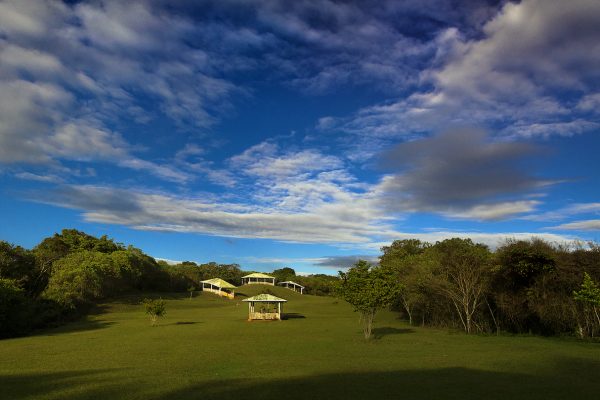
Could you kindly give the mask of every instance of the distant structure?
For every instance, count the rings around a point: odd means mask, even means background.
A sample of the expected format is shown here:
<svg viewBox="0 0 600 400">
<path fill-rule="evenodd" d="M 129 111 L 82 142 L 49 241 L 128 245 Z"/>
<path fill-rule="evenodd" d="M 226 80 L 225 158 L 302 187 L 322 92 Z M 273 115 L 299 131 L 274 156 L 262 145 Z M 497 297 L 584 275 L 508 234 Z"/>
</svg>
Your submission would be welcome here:
<svg viewBox="0 0 600 400">
<path fill-rule="evenodd" d="M 282 310 L 282 303 L 287 302 L 287 300 L 268 294 L 261 294 L 242 300 L 249 303 L 249 312 L 248 321 L 257 320 L 281 320 Z"/>
<path fill-rule="evenodd" d="M 275 286 L 275 278 L 269 275 L 264 274 L 260 273 L 253 273 L 242 277 L 242 285 L 247 284 L 265 284 Z"/>
<path fill-rule="evenodd" d="M 237 287 L 219 278 L 214 278 L 207 280 L 201 281 L 202 285 L 202 290 L 205 291 L 210 292 L 229 299 L 234 299 L 235 295 L 234 289 Z"/>
<path fill-rule="evenodd" d="M 303 294 L 303 290 L 305 287 L 299 284 L 292 281 L 286 281 L 284 282 L 279 282 L 278 284 L 296 292 L 298 292 L 301 294 Z"/>
</svg>

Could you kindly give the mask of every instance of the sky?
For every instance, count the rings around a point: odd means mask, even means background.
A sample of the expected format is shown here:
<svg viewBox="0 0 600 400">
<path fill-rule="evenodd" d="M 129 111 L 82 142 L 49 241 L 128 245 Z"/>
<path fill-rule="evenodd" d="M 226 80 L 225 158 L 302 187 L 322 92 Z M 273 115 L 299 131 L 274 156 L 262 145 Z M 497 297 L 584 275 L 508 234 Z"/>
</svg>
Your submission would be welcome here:
<svg viewBox="0 0 600 400">
<path fill-rule="evenodd" d="M 524 0 L 520 2 L 468 0 L 346 1 L 317 0 L 121 1 L 74 1 L 0 0 L 0 239 L 29 248 L 66 227 L 136 246 L 157 258 L 175 261 L 238 263 L 245 270 L 271 271 L 288 265 L 300 273 L 334 273 L 361 258 L 376 262 L 381 247 L 399 239 L 416 238 L 430 242 L 461 236 L 494 248 L 508 239 L 543 238 L 552 242 L 600 241 L 600 2 L 596 0 Z"/>
</svg>

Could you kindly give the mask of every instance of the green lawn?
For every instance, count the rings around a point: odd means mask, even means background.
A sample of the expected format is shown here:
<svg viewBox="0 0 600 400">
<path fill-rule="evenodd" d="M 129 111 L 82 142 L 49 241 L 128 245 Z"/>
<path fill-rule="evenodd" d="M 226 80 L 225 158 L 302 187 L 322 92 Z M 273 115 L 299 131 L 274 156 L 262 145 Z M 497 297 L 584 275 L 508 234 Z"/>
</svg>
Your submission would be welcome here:
<svg viewBox="0 0 600 400">
<path fill-rule="evenodd" d="M 261 399 L 368 399 L 376 397 L 383 399 L 514 399 L 594 399 L 600 397 L 600 345 L 569 340 L 533 337 L 485 336 L 469 336 L 444 330 L 410 327 L 391 313 L 381 313 L 376 320 L 375 339 L 368 344 L 363 340 L 358 318 L 348 305 L 331 298 L 299 295 L 286 289 L 269 287 L 277 295 L 289 300 L 284 309 L 293 318 L 280 322 L 247 322 L 247 305 L 238 300 L 231 301 L 206 293 L 190 299 L 183 295 L 168 299 L 166 316 L 157 327 L 151 327 L 136 298 L 125 298 L 120 301 L 103 305 L 100 312 L 82 321 L 29 337 L 0 341 L 0 399 L 198 399 L 229 398 L 242 400 Z M 258 294 L 261 287 L 254 285 L 240 288 L 240 292 L 249 295 Z"/>
</svg>

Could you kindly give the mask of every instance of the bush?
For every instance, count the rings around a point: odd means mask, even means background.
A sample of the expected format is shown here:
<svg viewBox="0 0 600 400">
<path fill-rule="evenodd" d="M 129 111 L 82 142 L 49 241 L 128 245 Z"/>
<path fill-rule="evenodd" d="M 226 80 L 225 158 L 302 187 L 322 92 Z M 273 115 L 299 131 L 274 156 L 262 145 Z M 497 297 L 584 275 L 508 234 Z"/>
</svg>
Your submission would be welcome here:
<svg viewBox="0 0 600 400">
<path fill-rule="evenodd" d="M 151 325 L 154 326 L 157 324 L 158 319 L 166 314 L 166 302 L 161 299 L 156 300 L 150 299 L 145 299 L 141 302 L 144 305 L 145 313 L 149 315 L 151 320 Z"/>
</svg>

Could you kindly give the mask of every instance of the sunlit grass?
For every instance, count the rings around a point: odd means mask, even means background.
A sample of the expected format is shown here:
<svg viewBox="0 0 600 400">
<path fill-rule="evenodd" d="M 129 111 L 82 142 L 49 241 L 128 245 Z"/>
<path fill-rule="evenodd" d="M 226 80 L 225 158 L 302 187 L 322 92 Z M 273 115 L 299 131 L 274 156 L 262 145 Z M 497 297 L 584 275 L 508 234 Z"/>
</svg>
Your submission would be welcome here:
<svg viewBox="0 0 600 400">
<path fill-rule="evenodd" d="M 136 295 L 103 305 L 98 313 L 85 320 L 29 337 L 0 341 L 0 399 L 198 399 L 238 397 L 242 399 L 279 398 L 283 399 L 328 398 L 350 399 L 381 398 L 475 398 L 498 399 L 521 398 L 595 398 L 600 392 L 600 345 L 572 340 L 501 336 L 468 336 L 455 332 L 409 326 L 390 312 L 381 313 L 376 321 L 375 339 L 368 343 L 363 340 L 357 316 L 347 304 L 328 297 L 302 296 L 286 289 L 267 287 L 277 295 L 289 300 L 283 310 L 293 318 L 279 322 L 247 322 L 247 305 L 239 300 L 224 300 L 212 294 L 201 294 L 190 300 L 187 294 L 167 297 L 167 315 L 153 328 Z M 240 288 L 240 292 L 250 297 L 266 288 L 254 285 Z"/>
</svg>

